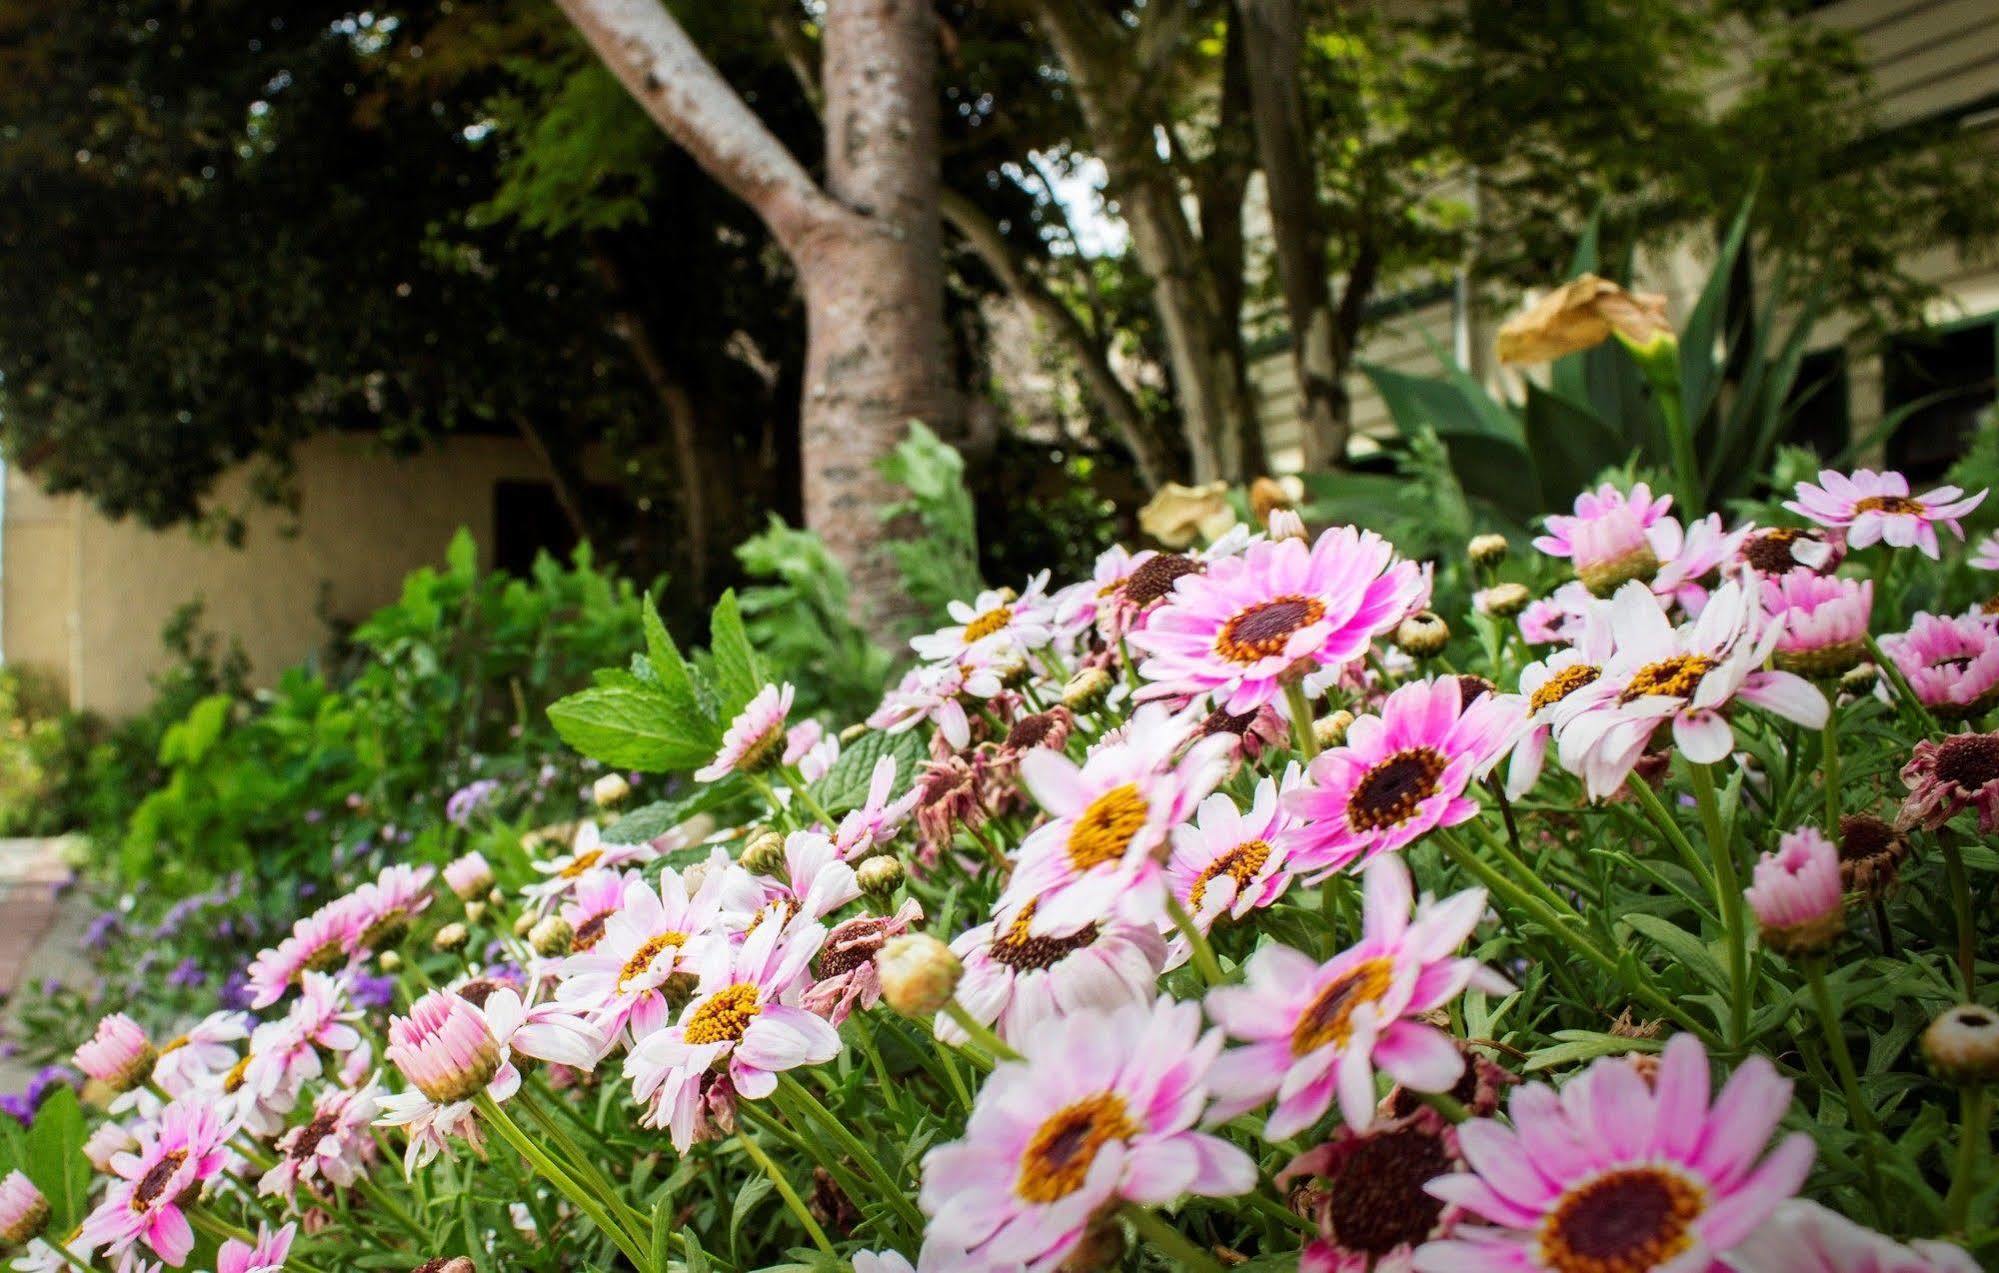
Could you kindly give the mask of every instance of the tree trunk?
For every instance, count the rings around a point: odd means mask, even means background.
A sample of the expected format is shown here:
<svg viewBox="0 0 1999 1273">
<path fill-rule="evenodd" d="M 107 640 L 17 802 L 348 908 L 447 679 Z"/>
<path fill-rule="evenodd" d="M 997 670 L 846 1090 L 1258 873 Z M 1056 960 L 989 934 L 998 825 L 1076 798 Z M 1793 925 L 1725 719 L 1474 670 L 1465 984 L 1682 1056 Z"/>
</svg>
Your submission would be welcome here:
<svg viewBox="0 0 1999 1273">
<path fill-rule="evenodd" d="M 890 641 L 908 600 L 882 544 L 889 531 L 878 514 L 905 494 L 878 471 L 878 463 L 903 439 L 911 420 L 922 419 L 948 433 L 955 408 L 942 353 L 942 271 L 939 224 L 934 18 L 927 0 L 826 0 L 821 81 L 826 103 L 827 188 L 821 189 L 699 52 L 659 0 L 557 0 L 580 31 L 648 113 L 715 178 L 753 207 L 796 268 L 807 309 L 806 375 L 800 411 L 805 520 L 850 575 L 859 618 L 879 640 Z"/>
<path fill-rule="evenodd" d="M 1196 481 L 1245 481 L 1245 440 L 1256 426 L 1235 331 L 1240 315 L 1226 312 L 1186 210 L 1178 173 L 1158 152 L 1154 124 L 1165 116 L 1147 83 L 1161 76 L 1173 42 L 1149 26 L 1131 34 L 1080 0 L 1037 0 L 1039 18 L 1068 73 L 1089 133 L 1107 170 L 1107 194 L 1119 204 L 1131 234 L 1133 252 L 1151 284 Z M 1187 11 L 1185 5 L 1160 4 L 1144 10 L 1168 25 Z M 1130 57 L 1118 45 L 1131 41 Z"/>
<path fill-rule="evenodd" d="M 1305 468 L 1312 472 L 1335 467 L 1343 461 L 1350 434 L 1350 406 L 1343 382 L 1352 342 L 1340 339 L 1326 257 L 1324 214 L 1318 200 L 1299 68 L 1304 32 L 1300 0 L 1238 0 L 1250 67 L 1250 89 L 1256 138 L 1265 177 L 1277 268 L 1292 337 L 1292 362 L 1298 392 Z"/>
</svg>

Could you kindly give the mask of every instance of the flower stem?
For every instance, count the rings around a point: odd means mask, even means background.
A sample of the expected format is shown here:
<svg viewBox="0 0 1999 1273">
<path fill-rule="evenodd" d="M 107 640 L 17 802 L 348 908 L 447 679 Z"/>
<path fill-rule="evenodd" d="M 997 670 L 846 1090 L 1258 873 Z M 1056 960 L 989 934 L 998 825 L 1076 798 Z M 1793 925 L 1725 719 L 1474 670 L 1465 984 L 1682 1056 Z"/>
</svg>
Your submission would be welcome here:
<svg viewBox="0 0 1999 1273">
<path fill-rule="evenodd" d="M 1734 852 L 1723 825 L 1711 769 L 1706 764 L 1689 764 L 1690 781 L 1715 870 L 1716 903 L 1724 926 L 1730 996 L 1726 1042 L 1733 1051 L 1743 1046 L 1749 1020 L 1748 935 L 1745 900 L 1734 861 Z"/>
<path fill-rule="evenodd" d="M 1886 1220 L 1887 1214 L 1877 1155 L 1878 1125 L 1860 1090 L 1856 1068 L 1826 978 L 1823 958 L 1814 956 L 1805 961 L 1805 971 L 1811 993 L 1853 1123 L 1862 1133 L 1863 1146 L 1862 1159 L 1870 1195 L 1878 1218 Z"/>
<path fill-rule="evenodd" d="M 1977 1171 L 1988 1134 L 1990 1107 L 1988 1095 L 1982 1084 L 1963 1088 L 1958 1152 L 1946 1201 L 1947 1226 L 1952 1233 L 1963 1233 L 1967 1227 Z"/>
<path fill-rule="evenodd" d="M 746 1152 L 772 1182 L 787 1206 L 805 1229 L 816 1247 L 827 1256 L 833 1255 L 833 1249 L 824 1231 L 804 1205 L 792 1184 L 757 1144 L 755 1138 L 738 1128 L 737 1139 Z"/>
<path fill-rule="evenodd" d="M 245 1229 L 227 1222 L 198 1206 L 184 1208 L 183 1213 L 195 1227 L 220 1240 L 235 1240 L 251 1245 L 256 1244 L 256 1237 Z"/>
<path fill-rule="evenodd" d="M 825 827 L 829 836 L 840 824 L 811 792 L 809 783 L 795 765 L 786 765 L 782 769 L 787 785 L 792 792 Z"/>
<path fill-rule="evenodd" d="M 1870 633 L 1864 636 L 1865 643 L 1877 668 L 1894 688 L 1896 697 L 1917 729 L 1925 736 L 1935 732 L 1935 722 L 1894 660 L 1883 651 L 1875 637 Z"/>
<path fill-rule="evenodd" d="M 1951 893 L 1958 939 L 1957 962 L 1963 989 L 1963 997 L 1968 1002 L 1973 1001 L 1975 989 L 1975 945 L 1976 935 L 1972 915 L 1972 900 L 1964 864 L 1954 833 L 1947 827 L 1939 827 L 1935 835 L 1945 863 L 1947 879 Z"/>
<path fill-rule="evenodd" d="M 1838 706 L 1835 700 L 1829 708 L 1826 722 L 1822 731 L 1822 777 L 1826 815 L 1825 834 L 1836 843 L 1839 839 L 1841 811 L 1839 757 L 1837 736 Z"/>
<path fill-rule="evenodd" d="M 953 998 L 944 1007 L 945 1014 L 976 1043 L 997 1060 L 1021 1060 L 1020 1055 L 993 1032 L 970 1015 L 960 1002 Z"/>
<path fill-rule="evenodd" d="M 431 1240 L 432 1235 L 426 1230 L 384 1190 L 365 1173 L 356 1175 L 355 1183 L 366 1197 L 393 1220 L 419 1244 L 419 1249 Z"/>
<path fill-rule="evenodd" d="M 1692 874 L 1711 895 L 1718 894 L 1712 869 L 1695 849 L 1650 785 L 1634 771 L 1627 781 L 1627 788 L 1634 793 L 1662 834 L 1679 853 Z"/>
<path fill-rule="evenodd" d="M 645 1273 L 653 1273 L 649 1255 L 603 1208 L 594 1193 L 582 1186 L 548 1155 L 537 1146 L 490 1095 L 482 1091 L 473 1099 L 482 1116 L 521 1156 L 531 1168 L 559 1190 L 615 1244 L 635 1268 Z"/>
<path fill-rule="evenodd" d="M 1284 691 L 1291 719 L 1293 748 L 1308 763 L 1318 755 L 1319 749 L 1314 729 L 1314 714 L 1301 680 L 1294 679 L 1285 684 Z"/>
<path fill-rule="evenodd" d="M 907 1189 L 889 1170 L 806 1086 L 788 1073 L 779 1073 L 778 1078 L 778 1093 L 805 1111 L 807 1121 L 816 1123 L 852 1159 L 857 1162 L 911 1230 L 911 1236 L 921 1236 L 924 1226 L 922 1216 L 909 1200 Z"/>
<path fill-rule="evenodd" d="M 1169 1258 L 1172 1265 L 1177 1269 L 1219 1273 L 1221 1266 L 1166 1220 L 1151 1209 L 1128 1204 L 1122 1211 L 1144 1241 Z"/>
<path fill-rule="evenodd" d="M 1224 974 L 1205 934 L 1201 932 L 1180 902 L 1169 893 L 1166 902 L 1167 911 L 1179 933 L 1191 946 L 1191 959 L 1206 985 L 1211 987 L 1225 984 L 1228 979 Z"/>
</svg>

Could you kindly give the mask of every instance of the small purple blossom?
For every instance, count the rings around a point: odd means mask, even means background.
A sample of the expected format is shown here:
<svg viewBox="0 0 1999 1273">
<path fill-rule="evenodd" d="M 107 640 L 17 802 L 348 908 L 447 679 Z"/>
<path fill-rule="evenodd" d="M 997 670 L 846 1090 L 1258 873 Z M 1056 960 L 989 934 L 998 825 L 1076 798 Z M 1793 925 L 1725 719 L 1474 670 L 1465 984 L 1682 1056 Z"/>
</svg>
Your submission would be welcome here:
<svg viewBox="0 0 1999 1273">
<path fill-rule="evenodd" d="M 190 989 L 199 987 L 207 982 L 207 974 L 193 957 L 186 957 L 168 974 L 167 983 L 177 988 Z"/>
</svg>

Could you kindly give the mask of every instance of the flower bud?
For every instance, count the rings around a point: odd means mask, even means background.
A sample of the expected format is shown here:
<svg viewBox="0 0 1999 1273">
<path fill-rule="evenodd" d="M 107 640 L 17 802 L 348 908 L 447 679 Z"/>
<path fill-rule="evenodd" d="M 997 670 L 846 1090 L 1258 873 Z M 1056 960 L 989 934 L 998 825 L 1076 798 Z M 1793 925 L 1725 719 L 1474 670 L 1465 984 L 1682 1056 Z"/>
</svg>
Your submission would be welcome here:
<svg viewBox="0 0 1999 1273">
<path fill-rule="evenodd" d="M 782 870 L 785 862 L 785 838 L 775 830 L 765 829 L 753 835 L 739 855 L 738 862 L 745 870 L 758 875 L 772 875 Z"/>
<path fill-rule="evenodd" d="M 1515 582 L 1503 582 L 1477 592 L 1474 596 L 1474 609 L 1480 613 L 1502 618 L 1515 616 L 1522 612 L 1532 600 L 1531 592 L 1525 585 Z"/>
<path fill-rule="evenodd" d="M 524 912 L 515 918 L 512 927 L 513 936 L 520 938 L 526 938 L 537 921 L 536 916 L 531 912 Z"/>
<path fill-rule="evenodd" d="M 112 1174 L 111 1160 L 116 1155 L 128 1152 L 138 1147 L 138 1141 L 126 1128 L 114 1122 L 106 1122 L 99 1125 L 89 1136 L 82 1147 L 83 1153 L 97 1173 Z"/>
<path fill-rule="evenodd" d="M 1309 542 L 1309 533 L 1302 517 L 1295 509 L 1284 508 L 1271 511 L 1266 520 L 1266 527 L 1270 540 L 1274 542 L 1290 539 Z"/>
<path fill-rule="evenodd" d="M 1967 1004 L 1948 1009 L 1933 1020 L 1922 1036 L 1922 1049 L 1927 1060 L 1940 1075 L 1960 1085 L 1976 1085 L 1999 1079 L 1999 1014 L 1980 1006 Z"/>
<path fill-rule="evenodd" d="M 494 872 L 480 853 L 470 852 L 446 865 L 442 873 L 446 884 L 458 898 L 469 901 L 490 890 L 495 884 Z"/>
<path fill-rule="evenodd" d="M 905 875 L 903 864 L 892 855 L 882 854 L 868 859 L 860 864 L 855 873 L 857 882 L 863 893 L 875 900 L 886 900 L 901 884 Z"/>
<path fill-rule="evenodd" d="M 1322 750 L 1343 745 L 1347 732 L 1355 718 L 1353 713 L 1344 709 L 1339 709 L 1314 721 L 1313 732 L 1315 741 Z"/>
<path fill-rule="evenodd" d="M 464 908 L 466 919 L 469 923 L 477 923 L 482 920 L 487 910 L 487 904 L 482 901 L 473 901 L 466 904 Z"/>
<path fill-rule="evenodd" d="M 841 744 L 849 744 L 866 735 L 869 731 L 869 727 L 863 722 L 850 725 L 841 730 L 838 737 Z"/>
<path fill-rule="evenodd" d="M 597 778 L 592 785 L 592 799 L 598 807 L 608 809 L 615 808 L 622 805 L 630 796 L 631 790 L 629 783 L 623 775 L 615 772 L 605 774 Z"/>
<path fill-rule="evenodd" d="M 1837 686 L 1841 694 L 1856 698 L 1869 694 L 1873 691 L 1879 680 L 1879 668 L 1874 663 L 1861 663 L 1843 673 Z"/>
<path fill-rule="evenodd" d="M 470 934 L 465 924 L 458 922 L 453 922 L 445 925 L 438 930 L 433 939 L 434 948 L 441 951 L 450 951 L 460 949 L 468 943 Z"/>
<path fill-rule="evenodd" d="M 1062 693 L 1061 703 L 1072 711 L 1082 713 L 1090 712 L 1103 703 L 1113 684 L 1112 678 L 1103 669 L 1087 668 L 1078 672 L 1069 680 Z"/>
<path fill-rule="evenodd" d="M 88 1077 L 103 1083 L 118 1093 L 130 1091 L 149 1078 L 157 1053 L 142 1029 L 125 1014 L 115 1013 L 102 1019 L 98 1024 L 92 1038 L 77 1049 L 74 1057 L 77 1067 Z"/>
<path fill-rule="evenodd" d="M 572 925 L 559 915 L 550 915 L 543 918 L 532 927 L 528 936 L 529 944 L 536 953 L 548 959 L 568 954 L 572 947 L 575 935 Z"/>
<path fill-rule="evenodd" d="M 1487 568 L 1497 565 L 1507 557 L 1510 545 L 1503 535 L 1488 533 L 1474 536 L 1467 544 L 1467 558 L 1476 566 Z"/>
<path fill-rule="evenodd" d="M 1450 629 L 1444 620 L 1432 611 L 1424 610 L 1404 618 L 1394 631 L 1393 640 L 1400 649 L 1416 658 L 1427 658 L 1442 652 L 1450 641 Z"/>
<path fill-rule="evenodd" d="M 884 997 L 899 1014 L 918 1019 L 927 1019 L 943 1009 L 951 1000 L 963 971 L 959 958 L 941 941 L 927 934 L 902 935 L 887 942 L 874 958 Z"/>
<path fill-rule="evenodd" d="M 1844 927 L 1842 885 L 1837 847 L 1815 828 L 1807 827 L 1783 835 L 1777 849 L 1761 856 L 1753 869 L 1752 885 L 1744 891 L 1765 945 L 1792 958 L 1822 952 L 1837 939 Z"/>
<path fill-rule="evenodd" d="M 376 957 L 377 965 L 383 973 L 391 974 L 399 971 L 402 966 L 402 960 L 398 952 L 390 950 L 381 952 Z"/>
<path fill-rule="evenodd" d="M 0 1246 L 10 1249 L 21 1247 L 39 1236 L 47 1229 L 50 1217 L 50 1204 L 36 1185 L 20 1170 L 11 1170 L 0 1182 Z"/>
</svg>

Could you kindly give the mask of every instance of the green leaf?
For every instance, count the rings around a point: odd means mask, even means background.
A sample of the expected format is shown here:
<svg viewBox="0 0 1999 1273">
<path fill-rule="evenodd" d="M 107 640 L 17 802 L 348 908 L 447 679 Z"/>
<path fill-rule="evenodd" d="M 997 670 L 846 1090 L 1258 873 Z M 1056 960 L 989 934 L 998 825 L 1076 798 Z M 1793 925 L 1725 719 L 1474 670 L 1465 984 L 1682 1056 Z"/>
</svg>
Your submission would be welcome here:
<svg viewBox="0 0 1999 1273">
<path fill-rule="evenodd" d="M 859 807 L 865 802 L 875 766 L 883 755 L 895 757 L 897 768 L 889 799 L 898 798 L 909 790 L 927 753 L 927 745 L 916 729 L 893 734 L 877 730 L 865 734 L 845 748 L 824 777 L 813 786 L 813 796 L 832 813 L 837 814 Z"/>
<path fill-rule="evenodd" d="M 673 714 L 693 729 L 696 721 L 701 723 L 700 733 L 704 743 L 712 750 L 720 741 L 722 729 L 705 709 L 694 671 L 684 659 L 660 619 L 650 594 L 642 604 L 642 620 L 647 650 L 646 660 Z"/>
<path fill-rule="evenodd" d="M 1479 387 L 1476 398 L 1468 397 L 1462 386 L 1449 379 L 1415 376 L 1370 363 L 1361 363 L 1361 369 L 1375 385 L 1399 430 L 1408 437 L 1418 436 L 1425 425 L 1450 441 L 1458 435 L 1481 436 L 1519 445 L 1522 440 L 1520 426 Z"/>
<path fill-rule="evenodd" d="M 1696 977 L 1711 988 L 1724 994 L 1728 992 L 1727 977 L 1714 955 L 1697 937 L 1663 917 L 1632 911 L 1622 917 L 1625 923 L 1645 936 L 1663 949 Z"/>
<path fill-rule="evenodd" d="M 736 799 L 740 784 L 715 783 L 703 785 L 678 798 L 654 802 L 626 813 L 602 832 L 603 842 L 615 844 L 634 844 L 654 839 L 693 817 Z"/>
<path fill-rule="evenodd" d="M 730 720 L 764 687 L 765 680 L 759 661 L 744 626 L 735 591 L 731 589 L 724 593 L 711 614 L 711 653 L 721 701 L 723 722 Z"/>
<path fill-rule="evenodd" d="M 22 1169 L 50 1202 L 52 1228 L 65 1233 L 80 1222 L 89 1209 L 90 1163 L 81 1151 L 87 1134 L 81 1107 L 73 1088 L 58 1084 L 44 1100 L 27 1135 Z"/>
<path fill-rule="evenodd" d="M 1743 200 L 1732 222 L 1700 296 L 1679 335 L 1681 394 L 1687 421 L 1697 428 L 1718 395 L 1723 368 L 1715 347 L 1726 313 L 1728 291 L 1734 267 L 1746 236 L 1754 196 Z"/>
<path fill-rule="evenodd" d="M 1574 1030 L 1554 1031 L 1553 1037 L 1561 1042 L 1533 1052 L 1524 1067 L 1529 1072 L 1587 1061 L 1601 1056 L 1638 1051 L 1657 1050 L 1657 1042 L 1598 1032 Z"/>
<path fill-rule="evenodd" d="M 584 754 L 616 768 L 653 772 L 693 769 L 706 763 L 714 754 L 711 729 L 704 720 L 689 720 L 674 711 L 666 695 L 646 689 L 607 685 L 586 689 L 556 702 L 548 710 L 549 719 L 564 742 Z"/>
<path fill-rule="evenodd" d="M 737 1245 L 741 1226 L 761 1201 L 774 1191 L 773 1181 L 766 1175 L 760 1173 L 746 1177 L 737 1192 L 731 1210 L 729 1237 L 732 1248 Z"/>
<path fill-rule="evenodd" d="M 1599 473 L 1624 461 L 1626 449 L 1610 425 L 1590 408 L 1529 382 L 1524 415 L 1525 434 L 1543 507 L 1558 508 L 1590 485 Z"/>
</svg>

